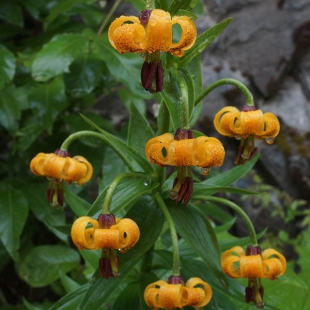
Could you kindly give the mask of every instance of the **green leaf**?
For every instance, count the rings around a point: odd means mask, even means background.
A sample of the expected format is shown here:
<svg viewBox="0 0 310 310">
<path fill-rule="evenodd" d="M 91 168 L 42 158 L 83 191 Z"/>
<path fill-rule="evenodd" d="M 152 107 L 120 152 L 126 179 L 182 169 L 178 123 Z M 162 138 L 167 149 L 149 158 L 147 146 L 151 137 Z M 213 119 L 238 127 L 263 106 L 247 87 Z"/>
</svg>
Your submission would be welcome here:
<svg viewBox="0 0 310 310">
<path fill-rule="evenodd" d="M 0 18 L 4 19 L 7 22 L 20 27 L 23 27 L 23 22 L 22 9 L 19 4 L 17 4 L 15 0 L 12 0 L 8 1 L 0 1 Z"/>
<path fill-rule="evenodd" d="M 32 65 L 32 74 L 33 78 L 37 81 L 44 82 L 62 73 L 69 71 L 69 67 L 72 62 L 80 56 L 87 53 L 88 49 L 89 40 L 87 36 L 80 34 L 74 33 L 76 34 L 59 34 L 54 36 L 51 41 L 44 45 L 35 58 Z"/>
<path fill-rule="evenodd" d="M 75 4 L 80 3 L 92 3 L 95 1 L 91 0 L 61 0 L 54 6 L 53 6 L 49 12 L 49 14 L 46 19 L 47 24 L 48 24 L 55 20 L 58 16 L 65 13 L 72 8 Z"/>
<path fill-rule="evenodd" d="M 76 216 L 80 217 L 86 215 L 91 207 L 91 206 L 88 202 L 83 199 L 66 187 L 64 188 L 65 194 L 65 199 Z"/>
<path fill-rule="evenodd" d="M 181 105 L 177 104 L 180 100 L 181 95 L 181 91 L 179 85 L 171 72 L 172 71 L 167 71 L 165 75 L 165 85 L 164 90 L 159 94 L 161 95 L 168 110 L 171 118 L 173 129 L 174 130 L 175 130 L 181 126 L 180 121 L 181 116 L 182 114 Z M 179 72 L 175 70 L 175 74 L 179 74 Z"/>
<path fill-rule="evenodd" d="M 85 294 L 89 288 L 89 284 L 85 284 L 78 289 L 64 296 L 51 307 L 50 306 L 49 310 L 74 310 L 78 309 L 79 305 Z"/>
<path fill-rule="evenodd" d="M 182 237 L 203 260 L 210 270 L 221 280 L 225 282 L 223 274 L 222 274 L 219 262 L 220 262 L 220 249 L 213 229 L 211 225 L 207 219 L 202 217 L 200 212 L 198 212 L 192 207 L 183 207 L 170 202 L 169 206 L 169 210 L 173 219 L 174 219 L 175 225 L 178 232 Z"/>
<path fill-rule="evenodd" d="M 21 4 L 32 16 L 34 18 L 37 20 L 41 19 L 40 18 L 40 10 L 44 5 L 44 0 L 23 0 Z"/>
<path fill-rule="evenodd" d="M 64 226 L 66 222 L 65 221 L 64 209 L 58 210 L 51 207 L 46 198 L 46 191 L 48 184 L 47 182 L 43 184 L 46 184 L 46 187 L 42 186 L 42 181 L 34 184 L 32 183 L 27 184 L 22 190 L 26 193 L 25 197 L 31 210 L 35 216 L 39 221 L 44 223 L 47 228 L 60 239 L 66 242 L 68 238 L 68 235 L 58 229 L 57 226 Z"/>
<path fill-rule="evenodd" d="M 186 66 L 189 62 L 199 54 L 215 40 L 219 35 L 227 26 L 232 20 L 232 18 L 230 18 L 210 28 L 198 36 L 194 45 L 191 49 L 185 52 L 185 55 L 177 60 L 178 67 L 182 67 Z"/>
<path fill-rule="evenodd" d="M 151 173 L 153 172 L 153 166 L 149 163 L 144 154 L 143 155 L 115 136 L 105 131 L 100 128 L 90 120 L 83 115 L 81 115 L 85 121 L 91 125 L 96 129 L 102 134 L 105 141 L 122 159 L 131 171 L 136 171 L 131 162 L 133 159 L 139 165 L 144 172 Z"/>
<path fill-rule="evenodd" d="M 28 300 L 23 297 L 23 303 L 27 309 L 28 310 L 42 310 L 42 309 L 33 305 L 27 301 Z"/>
<path fill-rule="evenodd" d="M 61 269 L 60 271 L 60 278 L 61 282 L 63 285 L 67 293 L 73 292 L 81 287 L 81 285 L 76 282 L 71 278 L 65 274 Z"/>
<path fill-rule="evenodd" d="M 216 187 L 213 189 L 209 189 L 209 191 L 205 185 L 218 186 L 227 186 L 231 184 L 240 179 L 250 171 L 255 164 L 259 158 L 259 154 L 251 160 L 246 163 L 247 164 L 237 166 L 227 171 L 221 173 L 213 177 L 206 179 L 206 180 L 199 183 L 195 184 L 193 195 L 194 196 L 198 194 L 195 194 L 202 191 L 204 195 L 212 195 L 218 191 Z"/>
<path fill-rule="evenodd" d="M 130 206 L 136 201 L 145 195 L 151 194 L 154 189 L 158 187 L 158 182 L 153 180 L 147 175 L 145 175 L 145 178 L 126 178 L 121 181 L 118 185 L 115 190 L 110 208 L 111 212 L 116 214 L 122 210 L 125 210 L 129 206 Z M 99 195 L 89 211 L 87 216 L 92 216 L 97 215 L 101 211 L 102 207 L 106 194 L 108 188 L 105 188 Z"/>
<path fill-rule="evenodd" d="M 266 305 L 270 307 L 270 309 L 293 309 L 308 310 L 310 301 L 310 291 L 308 286 L 302 281 L 298 275 L 289 270 L 287 270 L 285 274 L 277 279 L 278 280 L 270 281 L 266 280 L 262 283 L 266 292 L 264 300 Z"/>
<path fill-rule="evenodd" d="M 130 118 L 128 132 L 128 139 L 127 137 L 128 145 L 130 146 L 134 149 L 141 154 L 144 154 L 145 150 L 145 145 L 149 139 L 150 139 L 154 137 L 154 133 L 148 122 L 144 116 L 142 115 L 134 104 L 131 104 L 130 109 Z"/>
<path fill-rule="evenodd" d="M 15 67 L 16 67 L 14 54 L 9 51 L 6 47 L 2 46 L 0 46 L 0 77 L 1 75 L 0 84 L 0 90 L 4 87 L 6 83 L 10 82 L 13 78 L 15 73 Z"/>
<path fill-rule="evenodd" d="M 120 255 L 120 268 L 121 276 L 116 279 L 111 278 L 107 280 L 97 279 L 89 289 L 80 306 L 79 310 L 99 309 L 102 304 L 122 282 L 131 271 L 139 260 L 153 245 L 157 239 L 162 229 L 164 218 L 162 213 L 151 197 L 145 197 L 136 203 L 134 207 L 126 214 L 126 217 L 134 220 L 140 228 L 140 239 L 137 244 L 126 253 Z"/>
<path fill-rule="evenodd" d="M 0 124 L 12 134 L 18 129 L 18 120 L 20 119 L 21 115 L 20 107 L 18 102 L 15 96 L 15 92 L 16 88 L 12 85 L 10 85 L 0 90 Z"/>
<path fill-rule="evenodd" d="M 141 69 L 143 61 L 139 56 L 131 53 L 121 54 L 113 48 L 108 40 L 107 36 L 106 34 L 101 36 L 94 39 L 94 47 L 95 51 L 101 58 L 106 64 L 112 76 L 118 81 L 122 83 L 132 91 L 132 93 L 139 97 L 149 97 L 149 93 L 145 91 L 141 85 L 140 77 L 141 75 Z"/>
<path fill-rule="evenodd" d="M 116 310 L 121 310 L 128 309 L 129 304 L 131 309 L 140 309 L 139 291 L 140 287 L 139 283 L 135 282 L 131 283 L 129 283 L 121 292 L 118 296 L 115 303 L 113 305 L 113 309 Z"/>
<path fill-rule="evenodd" d="M 13 260 L 18 261 L 19 257 L 18 251 L 20 244 L 20 237 L 24 227 L 28 214 L 28 205 L 23 192 L 12 188 L 8 187 L 6 188 L 0 188 L 0 210 L 1 208 L 0 217 L 0 239 Z"/>
<path fill-rule="evenodd" d="M 173 0 L 170 6 L 169 11 L 171 15 L 171 16 L 176 15 L 177 12 L 182 9 L 183 10 L 185 10 L 189 8 L 191 4 L 192 0 Z"/>
<path fill-rule="evenodd" d="M 79 97 L 92 92 L 95 88 L 99 82 L 101 77 L 101 62 L 96 59 L 89 58 L 89 54 L 85 54 L 84 58 L 79 58 L 74 61 L 70 66 L 70 72 L 64 75 L 64 80 L 66 87 L 67 91 L 74 97 Z"/>
<path fill-rule="evenodd" d="M 28 148 L 45 129 L 51 133 L 53 125 L 60 113 L 68 107 L 67 99 L 65 94 L 64 85 L 62 78 L 57 78 L 49 83 L 37 84 L 30 88 L 29 93 L 29 103 L 33 114 L 27 121 L 26 126 L 21 129 L 18 133 L 19 139 L 19 146 L 22 150 Z"/>
<path fill-rule="evenodd" d="M 19 269 L 19 273 L 22 279 L 26 282 L 33 287 L 42 287 L 48 285 L 52 283 L 59 278 L 59 272 L 60 270 L 65 273 L 75 268 L 79 265 L 80 259 L 78 253 L 74 250 L 65 246 L 59 245 L 46 245 L 33 248 L 25 258 L 21 264 Z"/>
</svg>

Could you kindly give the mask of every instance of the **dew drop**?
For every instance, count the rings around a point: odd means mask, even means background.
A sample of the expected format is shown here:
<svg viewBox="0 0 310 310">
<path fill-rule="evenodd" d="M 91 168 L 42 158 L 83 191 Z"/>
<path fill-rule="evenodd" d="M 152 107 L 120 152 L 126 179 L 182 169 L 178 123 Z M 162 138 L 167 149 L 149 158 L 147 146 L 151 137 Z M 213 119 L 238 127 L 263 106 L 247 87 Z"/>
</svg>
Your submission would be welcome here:
<svg viewBox="0 0 310 310">
<path fill-rule="evenodd" d="M 146 178 L 146 180 L 145 178 L 143 182 L 144 186 L 149 186 L 152 182 L 150 178 Z"/>
<path fill-rule="evenodd" d="M 243 138 L 239 136 L 235 136 L 233 137 L 237 140 L 241 140 Z"/>
<path fill-rule="evenodd" d="M 273 144 L 275 139 L 273 137 L 269 137 L 265 139 L 266 143 L 269 144 Z"/>
<path fill-rule="evenodd" d="M 157 22 L 158 21 L 151 19 L 153 20 L 149 21 L 149 25 L 153 27 L 156 26 Z"/>
<path fill-rule="evenodd" d="M 203 175 L 205 175 L 205 176 L 209 174 L 211 169 L 209 168 L 203 168 Z"/>
</svg>

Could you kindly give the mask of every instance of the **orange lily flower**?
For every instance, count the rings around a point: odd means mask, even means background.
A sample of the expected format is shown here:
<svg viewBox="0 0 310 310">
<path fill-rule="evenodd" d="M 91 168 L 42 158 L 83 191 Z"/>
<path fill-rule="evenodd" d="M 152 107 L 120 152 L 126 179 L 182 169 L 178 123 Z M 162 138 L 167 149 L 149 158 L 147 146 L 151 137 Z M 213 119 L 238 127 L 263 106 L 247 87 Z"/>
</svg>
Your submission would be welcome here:
<svg viewBox="0 0 310 310">
<path fill-rule="evenodd" d="M 221 134 L 225 136 L 234 137 L 241 141 L 238 154 L 235 160 L 235 164 L 243 164 L 257 153 L 257 149 L 254 144 L 254 139 L 263 139 L 269 144 L 273 143 L 280 130 L 280 124 L 278 119 L 274 114 L 269 112 L 265 113 L 255 107 L 245 106 L 240 112 L 237 108 L 230 106 L 222 108 L 215 116 L 214 121 L 215 129 Z"/>
<path fill-rule="evenodd" d="M 211 167 L 223 165 L 225 151 L 221 143 L 218 139 L 212 137 L 202 136 L 195 138 L 194 137 L 191 129 L 183 129 L 179 128 L 174 135 L 167 133 L 151 139 L 147 143 L 145 149 L 145 153 L 148 160 L 152 163 L 162 167 L 167 166 L 178 166 L 178 173 L 173 185 L 173 188 L 170 193 L 170 197 L 178 203 L 180 203 L 183 199 L 185 205 L 188 203 L 192 195 L 193 189 L 193 181 L 190 169 L 191 166 L 203 167 L 205 176 L 209 173 Z"/>
<path fill-rule="evenodd" d="M 224 273 L 233 278 L 248 278 L 248 286 L 246 289 L 246 302 L 252 301 L 261 309 L 264 305 L 262 300 L 264 291 L 260 281 L 263 278 L 267 278 L 273 280 L 284 274 L 286 270 L 286 261 L 285 257 L 274 249 L 267 249 L 262 252 L 259 246 L 248 246 L 245 253 L 242 247 L 236 246 L 222 253 L 221 262 L 222 269 Z"/>
<path fill-rule="evenodd" d="M 182 308 L 185 306 L 189 306 L 194 307 L 198 309 L 203 307 L 209 303 L 212 297 L 212 290 L 208 283 L 197 277 L 193 277 L 188 280 L 184 286 L 184 282 L 180 281 L 176 283 L 167 282 L 162 280 L 157 281 L 147 286 L 144 293 L 144 297 L 146 304 L 154 310 L 161 308 L 167 309 Z"/>
<path fill-rule="evenodd" d="M 152 93 L 163 91 L 163 86 L 164 70 L 160 58 L 160 52 L 168 52 L 175 56 L 179 57 L 183 56 L 185 51 L 191 48 L 195 42 L 197 34 L 196 27 L 193 21 L 186 16 L 175 16 L 171 18 L 170 13 L 159 9 L 152 10 L 143 10 L 139 18 L 135 16 L 122 16 L 113 21 L 110 26 L 108 32 L 108 37 L 112 46 L 122 54 L 129 52 L 134 53 L 140 53 L 145 57 L 145 61 L 142 67 L 141 74 L 141 81 L 144 88 Z M 179 41 L 175 43 L 173 41 L 173 25 L 179 25 L 182 32 Z"/>
<path fill-rule="evenodd" d="M 119 258 L 114 250 L 118 250 L 124 253 L 134 246 L 138 241 L 140 236 L 140 232 L 139 228 L 135 222 L 128 218 L 121 219 L 116 217 L 112 214 L 100 214 L 97 221 L 87 216 L 80 217 L 72 224 L 71 235 L 73 243 L 77 246 L 79 250 L 89 249 L 92 250 L 96 250 L 101 249 L 102 251 L 101 257 L 99 261 L 99 272 L 102 278 L 108 278 L 112 276 L 115 278 L 120 275 L 118 271 L 119 262 Z"/>
<path fill-rule="evenodd" d="M 134 53 L 143 53 L 147 52 L 151 54 L 157 51 L 168 52 L 179 57 L 183 56 L 184 52 L 192 47 L 196 39 L 197 33 L 195 24 L 191 19 L 185 16 L 174 16 L 172 19 L 169 13 L 160 9 L 155 9 L 151 11 L 142 11 L 142 16 L 139 18 L 135 16 L 122 16 L 113 21 L 110 26 L 108 32 L 108 37 L 111 45 L 121 53 L 133 52 Z M 181 27 L 182 33 L 179 42 L 173 44 L 172 32 L 172 28 L 176 23 Z"/>
<path fill-rule="evenodd" d="M 63 189 L 63 183 L 71 184 L 73 182 L 82 185 L 91 179 L 93 171 L 92 165 L 82 156 L 75 156 L 72 159 L 67 151 L 57 150 L 53 153 L 47 154 L 43 153 L 39 153 L 30 161 L 30 169 L 35 175 L 47 177 L 50 180 L 50 184 L 47 193 L 47 198 L 53 207 L 58 207 L 63 205 L 64 198 Z"/>
</svg>

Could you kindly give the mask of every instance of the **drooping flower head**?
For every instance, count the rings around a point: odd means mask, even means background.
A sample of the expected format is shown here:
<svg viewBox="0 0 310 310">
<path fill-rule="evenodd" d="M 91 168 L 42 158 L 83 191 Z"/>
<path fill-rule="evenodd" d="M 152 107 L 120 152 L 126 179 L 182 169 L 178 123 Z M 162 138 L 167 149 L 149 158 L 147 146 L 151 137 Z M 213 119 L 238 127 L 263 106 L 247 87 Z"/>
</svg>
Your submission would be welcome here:
<svg viewBox="0 0 310 310">
<path fill-rule="evenodd" d="M 47 198 L 51 205 L 55 207 L 62 206 L 64 201 L 63 186 L 64 182 L 68 184 L 74 183 L 81 185 L 85 183 L 91 179 L 93 171 L 92 165 L 82 156 L 76 156 L 71 159 L 69 151 L 57 150 L 53 153 L 47 154 L 43 153 L 39 153 L 30 161 L 30 169 L 35 175 L 47 177 L 50 181 L 49 187 L 47 191 Z"/>
<path fill-rule="evenodd" d="M 162 167 L 167 166 L 178 166 L 178 172 L 171 194 L 171 198 L 175 200 L 178 204 L 184 199 L 185 206 L 189 202 L 193 189 L 193 181 L 190 170 L 190 166 L 196 166 L 204 169 L 204 174 L 208 174 L 210 168 L 216 166 L 221 166 L 224 160 L 225 152 L 221 142 L 217 139 L 212 137 L 202 136 L 194 138 L 193 133 L 190 129 L 182 129 L 178 128 L 174 136 L 170 133 L 166 133 L 160 136 L 151 139 L 146 143 L 145 152 L 146 156 L 150 162 Z"/>
<path fill-rule="evenodd" d="M 257 148 L 254 143 L 254 139 L 259 139 L 264 140 L 269 144 L 273 143 L 280 130 L 280 126 L 278 118 L 274 114 L 269 112 L 265 113 L 255 107 L 246 106 L 240 111 L 236 107 L 228 106 L 222 109 L 215 115 L 214 122 L 215 129 L 222 135 L 236 138 L 237 140 L 241 140 L 237 156 L 235 160 L 235 164 L 243 164 L 255 156 L 257 152 Z"/>
<path fill-rule="evenodd" d="M 90 250 L 95 250 L 102 249 L 102 254 L 99 263 L 99 271 L 102 278 L 116 277 L 119 276 L 118 270 L 119 260 L 115 250 L 118 250 L 124 253 L 132 247 L 138 242 L 140 235 L 139 227 L 137 225 L 134 221 L 128 218 L 121 219 L 116 217 L 112 214 L 100 214 L 97 220 L 90 218 L 92 217 L 84 216 L 79 218 L 72 224 L 71 234 L 72 240 L 79 250 L 89 249 Z"/>
<path fill-rule="evenodd" d="M 286 270 L 286 260 L 283 255 L 273 249 L 267 249 L 262 252 L 260 246 L 248 246 L 245 252 L 240 246 L 236 246 L 222 253 L 221 262 L 222 269 L 224 273 L 233 278 L 248 278 L 248 285 L 245 291 L 245 299 L 247 303 L 253 301 L 258 308 L 264 308 L 263 298 L 264 290 L 261 284 L 261 279 L 266 278 L 273 280 L 284 274 Z"/>
<path fill-rule="evenodd" d="M 157 281 L 147 286 L 144 292 L 144 297 L 146 304 L 154 310 L 159 309 L 171 309 L 182 308 L 186 306 L 195 307 L 193 308 L 199 309 L 207 305 L 210 301 L 212 297 L 212 290 L 208 283 L 197 277 L 190 278 L 185 285 L 183 278 L 179 276 L 170 276 L 167 282 L 162 280 Z"/>
<path fill-rule="evenodd" d="M 168 52 L 175 56 L 179 57 L 183 56 L 184 52 L 192 47 L 196 39 L 197 33 L 195 24 L 191 19 L 185 16 L 175 16 L 171 18 L 170 13 L 160 9 L 146 10 L 142 11 L 140 17 L 132 16 L 122 16 L 113 21 L 110 26 L 108 32 L 108 37 L 112 46 L 122 54 L 127 52 L 144 54 L 145 59 L 141 73 L 141 79 L 143 87 L 150 92 L 157 92 L 163 90 L 163 79 L 164 73 L 160 58 L 160 52 Z M 181 36 L 178 42 L 173 42 L 173 34 L 172 27 L 177 24 L 179 25 L 182 31 Z"/>
</svg>

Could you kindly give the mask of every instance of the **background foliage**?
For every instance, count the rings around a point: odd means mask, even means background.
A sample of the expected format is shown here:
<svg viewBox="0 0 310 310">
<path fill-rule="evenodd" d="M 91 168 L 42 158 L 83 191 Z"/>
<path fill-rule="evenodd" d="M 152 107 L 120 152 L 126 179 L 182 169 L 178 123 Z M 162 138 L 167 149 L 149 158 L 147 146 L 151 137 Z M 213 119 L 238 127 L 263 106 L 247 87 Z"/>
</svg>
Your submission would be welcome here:
<svg viewBox="0 0 310 310">
<path fill-rule="evenodd" d="M 167 56 L 166 63 L 173 61 L 176 69 L 166 71 L 165 91 L 162 96 L 145 93 L 140 84 L 140 68 L 143 60 L 137 55 L 121 55 L 110 46 L 107 37 L 108 22 L 102 33 L 98 32 L 112 5 L 100 6 L 102 2 L 90 0 L 13 0 L 0 2 L 0 143 L 1 147 L 0 177 L 0 258 L 1 309 L 147 309 L 143 299 L 144 287 L 158 278 L 166 279 L 170 275 L 172 257 L 170 236 L 162 214 L 153 197 L 153 193 L 162 185 L 161 195 L 165 198 L 180 236 L 182 274 L 185 279 L 198 275 L 211 284 L 214 294 L 212 301 L 205 309 L 248 309 L 254 307 L 244 303 L 244 281 L 233 281 L 221 274 L 219 263 L 220 252 L 236 244 L 246 245 L 249 238 L 240 238 L 228 232 L 235 223 L 234 215 L 212 203 L 195 202 L 186 207 L 176 206 L 169 201 L 167 193 L 172 184 L 173 176 L 161 184 L 149 177 L 154 168 L 144 158 L 144 144 L 163 124 L 146 118 L 146 103 L 151 99 L 158 103 L 164 98 L 171 116 L 171 132 L 178 127 L 179 112 L 176 105 L 179 89 L 173 81 L 173 73 L 182 74 L 188 85 L 190 102 L 195 102 L 202 90 L 200 54 L 231 21 L 224 21 L 203 33 L 184 58 L 172 60 Z M 75 218 L 87 214 L 94 217 L 99 213 L 109 183 L 120 173 L 128 170 L 128 166 L 116 155 L 125 151 L 134 170 L 145 173 L 145 179 L 124 180 L 117 189 L 113 198 L 111 209 L 115 214 L 130 217 L 138 223 L 142 236 L 137 246 L 121 257 L 121 278 L 104 280 L 99 278 L 97 268 L 99 253 L 86 250 L 79 252 L 72 244 L 70 236 L 71 225 Z M 65 192 L 66 204 L 63 209 L 55 210 L 48 205 L 44 195 L 48 182 L 30 174 L 29 161 L 39 152 L 53 152 L 69 134 L 81 130 L 94 128 L 81 117 L 80 112 L 106 132 L 106 143 L 90 139 L 76 141 L 70 148 L 70 153 L 84 155 L 94 166 L 94 181 L 82 187 L 68 187 Z M 264 281 L 266 309 L 309 309 L 309 259 L 310 255 L 308 217 L 305 213 L 305 228 L 295 240 L 279 233 L 280 246 L 290 243 L 299 256 L 290 262 L 286 275 L 273 282 Z M 196 186 L 193 196 L 237 193 L 247 196 L 253 192 L 231 187 L 234 182 L 245 175 L 256 164 L 254 160 L 245 165 L 225 171 L 218 169 Z M 128 122 L 120 128 L 114 128 L 110 121 L 100 116 L 96 108 L 99 102 L 110 103 L 118 99 L 122 101 L 124 110 L 130 115 Z M 157 5 L 174 13 L 192 8 L 191 14 L 204 14 L 200 1 L 172 1 L 160 0 Z M 281 213 L 284 221 L 291 224 L 299 214 L 299 203 L 292 203 Z M 191 108 L 191 125 L 199 118 L 200 104 Z M 143 0 L 129 1 L 140 11 L 144 6 Z M 197 182 L 202 177 L 197 173 Z"/>
</svg>

